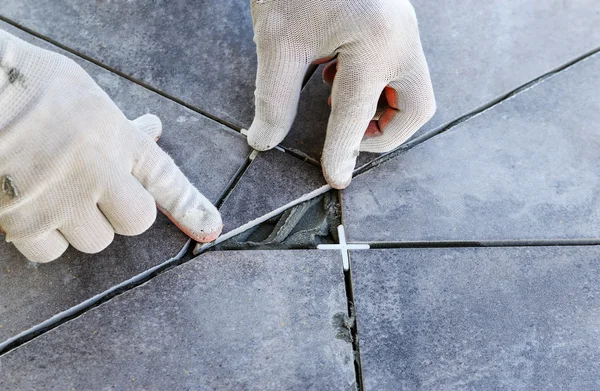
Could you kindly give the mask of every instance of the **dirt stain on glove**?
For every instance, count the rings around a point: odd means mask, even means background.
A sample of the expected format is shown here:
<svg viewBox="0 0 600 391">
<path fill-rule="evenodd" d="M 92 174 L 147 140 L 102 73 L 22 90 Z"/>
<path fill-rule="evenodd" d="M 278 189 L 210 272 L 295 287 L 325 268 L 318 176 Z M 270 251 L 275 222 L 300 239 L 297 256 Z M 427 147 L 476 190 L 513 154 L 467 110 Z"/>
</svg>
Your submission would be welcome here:
<svg viewBox="0 0 600 391">
<path fill-rule="evenodd" d="M 0 65 L 0 67 L 6 74 L 8 78 L 8 82 L 11 84 L 20 83 L 24 88 L 25 84 L 25 78 L 24 76 L 17 68 L 13 67 L 9 67 Z"/>
<path fill-rule="evenodd" d="M 10 198 L 15 198 L 19 196 L 19 193 L 17 189 L 14 184 L 12 177 L 8 176 L 3 176 L 1 179 L 1 185 L 2 193 Z"/>
</svg>

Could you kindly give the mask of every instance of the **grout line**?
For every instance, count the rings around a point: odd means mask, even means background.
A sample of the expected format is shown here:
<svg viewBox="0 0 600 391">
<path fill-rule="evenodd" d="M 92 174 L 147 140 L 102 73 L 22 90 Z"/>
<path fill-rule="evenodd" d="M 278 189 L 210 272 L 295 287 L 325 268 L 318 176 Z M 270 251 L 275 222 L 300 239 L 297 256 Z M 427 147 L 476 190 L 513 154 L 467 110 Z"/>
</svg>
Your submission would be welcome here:
<svg viewBox="0 0 600 391">
<path fill-rule="evenodd" d="M 352 270 L 351 255 L 348 250 L 347 254 L 349 266 L 348 270 L 343 270 L 348 310 L 348 316 L 354 316 L 354 323 L 351 329 L 351 334 L 353 339 L 352 344 L 354 356 L 354 362 L 357 390 L 358 391 L 364 391 L 364 384 L 360 351 L 360 346 L 358 332 L 358 315 L 354 293 Z M 338 198 L 340 218 L 340 223 L 342 227 L 344 225 L 343 204 L 342 190 L 338 189 L 336 193 Z"/>
<path fill-rule="evenodd" d="M 253 154 L 255 151 L 253 150 L 247 157 L 243 164 L 240 166 L 228 185 L 218 198 L 215 204 L 218 210 L 221 208 L 228 197 L 235 188 L 248 169 L 252 163 L 254 159 L 253 158 Z"/>
<path fill-rule="evenodd" d="M 278 145 L 280 146 L 274 147 L 279 150 L 303 161 L 314 166 L 321 168 L 321 164 L 318 160 L 303 152 L 294 148 L 289 147 L 282 145 Z"/>
<path fill-rule="evenodd" d="M 214 241 L 210 243 L 203 244 L 197 243 L 192 254 L 196 255 L 196 256 L 217 245 L 233 237 L 254 227 L 271 218 L 280 214 L 286 210 L 299 204 L 325 193 L 332 188 L 328 185 L 323 185 L 323 186 L 312 191 L 268 213 L 262 216 L 250 221 L 243 225 L 221 236 Z"/>
<path fill-rule="evenodd" d="M 51 38 L 39 33 L 12 20 L 0 15 L 0 20 L 35 37 L 53 45 L 67 52 L 91 63 L 115 74 L 125 79 L 157 94 L 214 121 L 224 126 L 237 132 L 241 131 L 241 127 L 199 108 L 188 103 L 172 95 L 162 91 L 155 87 L 101 62 L 89 56 L 67 46 Z"/>
<path fill-rule="evenodd" d="M 461 116 L 422 135 L 390 152 L 384 154 L 378 157 L 374 160 L 356 169 L 353 176 L 356 177 L 385 162 L 442 133 L 444 133 L 473 118 L 518 95 L 559 74 L 577 64 L 591 57 L 600 52 L 600 47 L 597 47 L 554 69 L 541 75 L 518 87 Z"/>
<path fill-rule="evenodd" d="M 345 271 L 344 272 L 344 278 L 348 307 L 348 316 L 355 319 L 351 328 L 353 354 L 354 352 L 354 361 L 355 371 L 357 390 L 360 391 L 365 390 L 364 385 L 360 349 L 360 345 L 358 331 L 358 315 L 354 293 L 352 274 L 351 259 L 350 261 L 350 269 Z"/>
<path fill-rule="evenodd" d="M 186 254 L 191 243 L 190 238 L 176 256 L 135 276 L 96 295 L 64 311 L 59 313 L 44 321 L 8 339 L 0 344 L 0 357 L 26 343 L 67 322 L 80 316 L 86 312 L 124 293 L 149 281 L 160 274 L 177 265 L 181 259 Z"/>
<path fill-rule="evenodd" d="M 455 241 L 418 241 L 396 242 L 351 242 L 355 244 L 360 243 L 368 244 L 371 249 L 425 248 L 475 248 L 498 247 L 556 247 L 560 246 L 564 247 L 575 246 L 593 246 L 600 245 L 600 239 L 527 239 L 523 240 L 483 240 L 479 241 L 475 240 Z"/>
</svg>

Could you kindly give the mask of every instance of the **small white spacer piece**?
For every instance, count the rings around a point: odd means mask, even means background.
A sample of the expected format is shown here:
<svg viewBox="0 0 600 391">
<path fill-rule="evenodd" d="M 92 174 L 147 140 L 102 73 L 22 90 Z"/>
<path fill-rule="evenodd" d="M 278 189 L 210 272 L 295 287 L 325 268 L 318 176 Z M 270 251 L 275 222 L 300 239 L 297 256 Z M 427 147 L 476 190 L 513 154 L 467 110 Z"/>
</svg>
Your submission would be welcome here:
<svg viewBox="0 0 600 391">
<path fill-rule="evenodd" d="M 249 160 L 252 161 L 258 156 L 259 152 L 260 151 L 254 150 L 253 150 L 249 156 Z"/>
<path fill-rule="evenodd" d="M 248 132 L 248 130 L 247 129 L 243 129 L 243 127 L 240 131 L 241 134 L 245 136 L 247 136 Z"/>
<path fill-rule="evenodd" d="M 367 244 L 348 244 L 346 241 L 345 230 L 342 224 L 337 227 L 340 244 L 321 244 L 317 246 L 318 249 L 323 250 L 340 250 L 342 255 L 343 265 L 344 270 L 347 271 L 349 270 L 349 257 L 348 250 L 363 250 L 370 249 L 370 246 Z"/>
</svg>

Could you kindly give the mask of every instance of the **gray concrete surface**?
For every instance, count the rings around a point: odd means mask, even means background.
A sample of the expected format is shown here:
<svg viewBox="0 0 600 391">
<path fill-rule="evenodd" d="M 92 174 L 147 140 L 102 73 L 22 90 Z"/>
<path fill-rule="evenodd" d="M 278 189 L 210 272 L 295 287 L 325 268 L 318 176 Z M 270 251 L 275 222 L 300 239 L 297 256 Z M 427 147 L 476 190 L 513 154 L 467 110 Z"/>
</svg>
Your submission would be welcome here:
<svg viewBox="0 0 600 391">
<path fill-rule="evenodd" d="M 252 39 L 253 33 L 248 1 L 240 0 L 189 3 L 185 1 L 132 2 L 128 1 L 86 2 L 63 0 L 49 2 L 21 1 L 5 0 L 0 6 L 0 15 L 6 17 L 77 51 L 100 61 L 110 67 L 127 74 L 222 119 L 243 127 L 249 126 L 253 116 L 253 91 L 256 68 L 255 49 Z"/>
</svg>

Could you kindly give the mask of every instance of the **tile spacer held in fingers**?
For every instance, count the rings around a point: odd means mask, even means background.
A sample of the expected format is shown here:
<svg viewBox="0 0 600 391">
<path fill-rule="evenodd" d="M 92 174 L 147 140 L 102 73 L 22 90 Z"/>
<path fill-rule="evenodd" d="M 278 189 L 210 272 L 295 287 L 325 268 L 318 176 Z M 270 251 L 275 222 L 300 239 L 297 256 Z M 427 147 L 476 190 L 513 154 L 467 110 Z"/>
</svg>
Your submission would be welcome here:
<svg viewBox="0 0 600 391">
<path fill-rule="evenodd" d="M 346 241 L 345 230 L 343 225 L 340 225 L 337 227 L 339 239 L 340 244 L 321 244 L 317 246 L 317 249 L 324 250 L 340 250 L 342 255 L 343 265 L 344 270 L 347 271 L 349 270 L 349 257 L 348 250 L 366 250 L 371 248 L 368 244 L 348 244 Z"/>
</svg>

